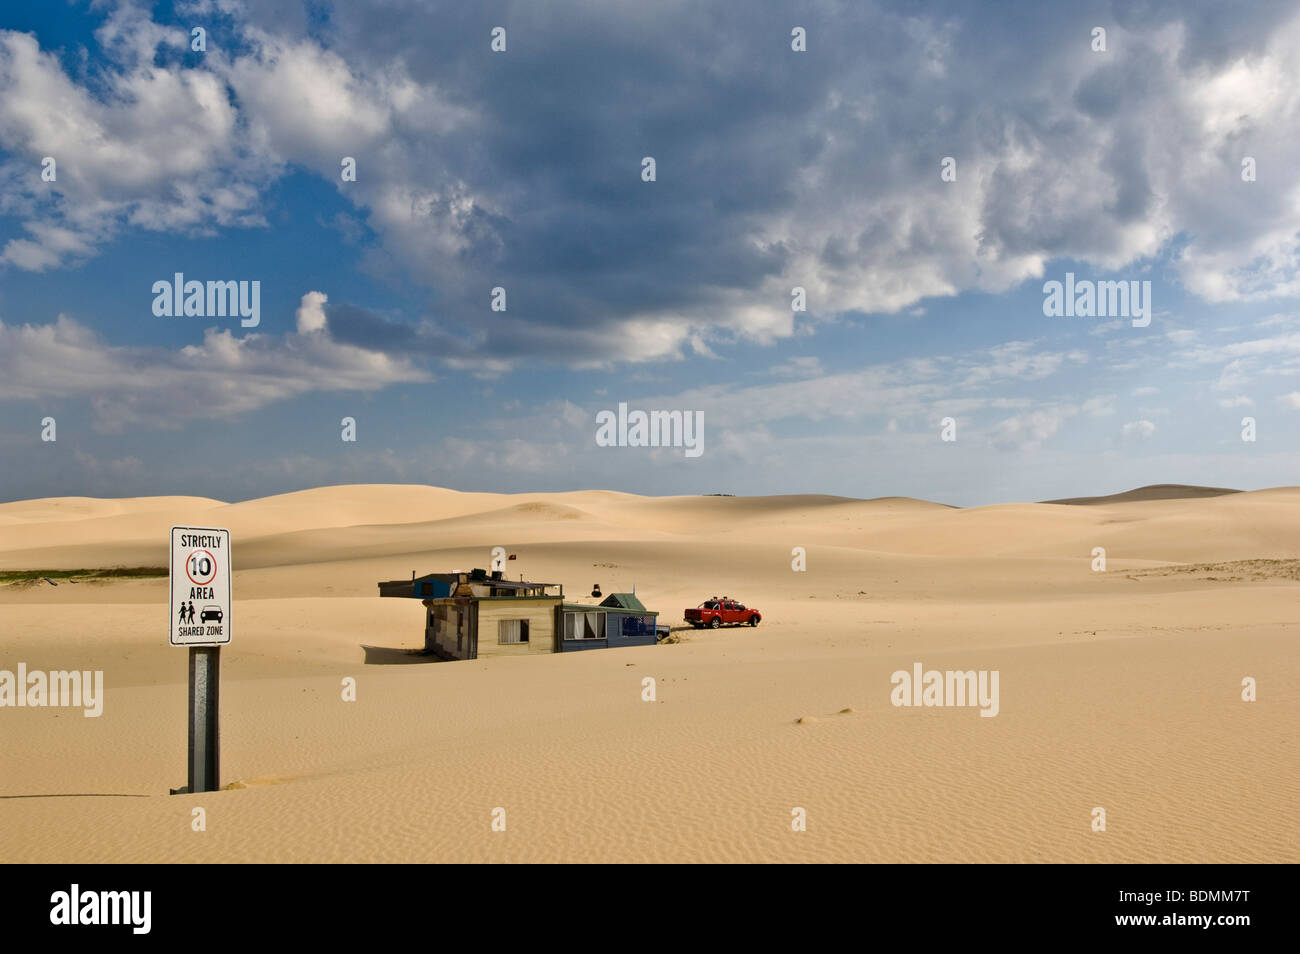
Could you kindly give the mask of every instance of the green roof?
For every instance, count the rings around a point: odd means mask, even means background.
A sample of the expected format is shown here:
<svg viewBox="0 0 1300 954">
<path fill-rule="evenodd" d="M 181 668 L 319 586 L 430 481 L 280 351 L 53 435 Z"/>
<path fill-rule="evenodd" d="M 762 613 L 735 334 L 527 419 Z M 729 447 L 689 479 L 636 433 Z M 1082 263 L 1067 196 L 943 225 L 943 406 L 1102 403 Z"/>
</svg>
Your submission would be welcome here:
<svg viewBox="0 0 1300 954">
<path fill-rule="evenodd" d="M 601 604 L 601 606 L 616 607 L 637 612 L 646 612 L 646 608 L 634 594 L 626 593 L 610 593 Z"/>
</svg>

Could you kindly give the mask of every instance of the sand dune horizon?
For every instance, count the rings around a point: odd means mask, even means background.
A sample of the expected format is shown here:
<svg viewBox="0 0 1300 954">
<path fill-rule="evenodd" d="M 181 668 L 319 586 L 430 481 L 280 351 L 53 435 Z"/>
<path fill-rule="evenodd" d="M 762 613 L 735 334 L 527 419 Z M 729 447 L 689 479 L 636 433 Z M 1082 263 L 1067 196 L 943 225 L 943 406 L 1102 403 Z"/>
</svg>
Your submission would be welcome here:
<svg viewBox="0 0 1300 954">
<path fill-rule="evenodd" d="M 430 511 L 429 520 L 481 519 L 494 512 L 506 518 L 514 511 L 542 516 L 564 507 L 563 519 L 594 518 L 609 501 L 621 502 L 623 515 L 637 509 L 657 521 L 670 511 L 673 519 L 733 521 L 740 516 L 811 507 L 873 506 L 892 509 L 974 511 L 1025 504 L 1003 503 L 963 508 L 919 498 L 899 496 L 863 498 L 810 494 L 743 496 L 718 494 L 646 496 L 608 490 L 592 490 L 509 494 L 468 492 L 422 484 L 339 484 L 232 502 L 200 497 L 166 496 L 115 498 L 72 497 L 38 498 L 0 504 L 0 526 L 13 532 L 0 552 L 27 549 L 15 545 L 15 541 L 36 539 L 85 544 L 111 538 L 122 544 L 137 538 L 145 525 L 151 532 L 184 514 L 190 523 L 202 516 L 245 524 L 254 538 L 309 529 L 409 524 L 412 513 Z M 1246 491 L 1181 484 L 1158 484 L 1111 494 L 1047 500 L 1040 503 L 1059 505 L 1117 504 L 1142 501 L 1198 499 L 1236 494 L 1265 494 L 1291 491 L 1293 486 Z"/>
<path fill-rule="evenodd" d="M 811 500 L 869 502 L 909 500 L 961 509 L 973 509 L 920 498 L 894 495 L 862 497 L 808 493 L 749 495 L 715 492 L 668 495 L 644 495 L 596 487 L 565 491 L 506 493 L 462 491 L 453 488 L 421 483 L 341 483 L 324 485 L 242 500 L 222 500 L 206 497 L 163 495 L 120 497 L 92 497 L 88 496 L 25 498 L 0 503 L 0 520 L 4 520 L 6 507 L 30 517 L 39 511 L 44 519 L 80 519 L 95 510 L 129 513 L 151 508 L 159 501 L 203 507 L 231 506 L 241 503 L 303 500 L 304 496 L 335 491 L 345 492 L 365 488 L 387 488 L 414 489 L 449 495 L 472 495 L 479 498 L 525 496 L 556 496 L 568 494 L 602 494 L 620 497 L 654 499 L 692 499 L 701 498 L 767 500 L 802 498 Z M 1121 501 L 1146 499 L 1183 499 L 1254 491 L 1177 483 L 1161 483 L 1141 486 L 1103 495 L 1079 496 L 1038 501 L 1044 503 L 1071 503 L 1083 501 Z M 986 506 L 1027 501 L 1001 501 L 976 506 Z M 1257 490 L 1288 489 L 1285 485 Z"/>
</svg>

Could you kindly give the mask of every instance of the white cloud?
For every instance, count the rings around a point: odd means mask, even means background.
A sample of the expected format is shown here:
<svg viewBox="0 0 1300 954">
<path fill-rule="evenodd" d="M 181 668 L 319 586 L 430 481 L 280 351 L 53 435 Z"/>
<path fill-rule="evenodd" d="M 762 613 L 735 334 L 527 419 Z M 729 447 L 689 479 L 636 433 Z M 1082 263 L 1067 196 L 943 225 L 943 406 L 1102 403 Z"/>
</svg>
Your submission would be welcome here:
<svg viewBox="0 0 1300 954">
<path fill-rule="evenodd" d="M 1084 402 L 1081 409 L 1083 412 L 1095 417 L 1108 416 L 1116 413 L 1116 395 L 1105 395 L 1091 398 Z"/>
<path fill-rule="evenodd" d="M 109 345 L 84 324 L 62 315 L 51 325 L 7 325 L 0 321 L 0 399 L 89 398 L 101 425 L 113 429 L 131 423 L 168 427 L 203 418 L 225 417 L 254 410 L 280 400 L 317 391 L 373 391 L 395 383 L 429 380 L 428 375 L 402 359 L 332 340 L 320 308 L 326 297 L 319 292 L 308 292 L 299 311 L 299 332 L 277 337 L 261 334 L 233 335 L 228 329 L 208 327 L 201 344 L 184 346 L 177 351 Z"/>
<path fill-rule="evenodd" d="M 303 296 L 296 314 L 296 325 L 299 335 L 305 335 L 325 330 L 327 321 L 323 306 L 328 300 L 327 296 L 322 292 L 311 291 Z"/>
<path fill-rule="evenodd" d="M 1125 440 L 1138 439 L 1144 439 L 1148 438 L 1154 434 L 1156 430 L 1156 425 L 1152 422 L 1146 419 L 1126 423 L 1121 430 L 1121 435 Z"/>
<path fill-rule="evenodd" d="M 1300 332 L 1222 344 L 1214 346 L 1205 346 L 1182 352 L 1181 356 L 1195 362 L 1204 363 L 1216 363 L 1220 361 L 1231 361 L 1235 364 L 1240 364 L 1239 359 L 1259 356 L 1300 354 Z"/>
<path fill-rule="evenodd" d="M 993 369 L 996 376 L 978 375 L 979 392 L 1000 384 L 1005 386 L 1041 364 L 1031 360 L 999 361 L 1000 349 L 983 349 L 956 356 L 938 356 L 870 366 L 860 370 L 739 387 L 726 384 L 708 384 L 671 395 L 651 395 L 643 399 L 649 406 L 703 408 L 711 419 L 726 420 L 734 427 L 792 419 L 858 421 L 875 415 L 909 419 L 928 416 L 941 404 L 942 414 L 963 414 L 981 408 L 1017 406 L 1030 403 L 1027 399 L 1010 399 L 967 392 L 972 368 Z"/>
<path fill-rule="evenodd" d="M 1027 380 L 1039 380 L 1053 375 L 1067 363 L 1085 363 L 1088 357 L 1083 351 L 1060 352 L 1035 351 L 1033 343 L 1025 341 L 1012 341 L 983 351 L 979 363 L 970 362 L 965 378 L 966 385 L 978 385 L 990 380 L 1001 380 L 1011 378 Z"/>
<path fill-rule="evenodd" d="M 791 358 L 781 365 L 776 365 L 770 368 L 767 373 L 774 377 L 781 378 L 802 378 L 819 376 L 825 373 L 820 359 L 815 356 L 799 356 Z"/>
<path fill-rule="evenodd" d="M 1070 408 L 1048 408 L 1014 416 L 1000 421 L 989 435 L 989 439 L 994 446 L 1009 449 L 1035 449 L 1058 432 L 1066 420 L 1075 412 Z"/>
<path fill-rule="evenodd" d="M 237 138 L 238 115 L 221 79 L 207 70 L 153 66 L 154 49 L 186 43 L 185 31 L 158 27 L 129 7 L 112 14 L 99 36 L 123 57 L 125 65 L 103 70 L 97 92 L 70 79 L 54 54 L 41 51 L 33 35 L 0 30 L 0 142 L 13 157 L 0 171 L 0 207 L 21 217 L 29 238 L 12 239 L 0 253 L 0 263 L 38 272 L 87 255 L 127 224 L 156 230 L 187 231 L 216 226 L 256 225 L 264 221 L 256 207 L 257 193 L 245 180 L 259 175 L 261 163 L 241 151 Z M 52 184 L 41 181 L 41 160 L 47 155 L 56 161 L 57 180 Z"/>
<path fill-rule="evenodd" d="M 1247 362 L 1237 359 L 1227 363 L 1221 371 L 1218 379 L 1212 386 L 1214 390 L 1223 391 L 1234 391 L 1242 389 L 1250 384 L 1250 377 Z"/>
</svg>

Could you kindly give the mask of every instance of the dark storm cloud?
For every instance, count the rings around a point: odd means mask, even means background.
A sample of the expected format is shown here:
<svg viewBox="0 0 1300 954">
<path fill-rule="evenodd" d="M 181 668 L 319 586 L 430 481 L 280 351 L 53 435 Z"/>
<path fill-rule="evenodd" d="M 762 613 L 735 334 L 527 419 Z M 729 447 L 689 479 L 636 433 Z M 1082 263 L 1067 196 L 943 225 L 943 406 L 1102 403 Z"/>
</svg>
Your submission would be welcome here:
<svg viewBox="0 0 1300 954">
<path fill-rule="evenodd" d="M 758 219 L 786 212 L 797 214 L 792 178 L 823 155 L 830 132 L 821 126 L 828 99 L 847 72 L 896 54 L 900 21 L 855 8 L 839 17 L 801 15 L 819 53 L 796 58 L 789 49 L 792 16 L 775 3 L 746 8 L 743 16 L 722 5 L 671 5 L 650 10 L 629 4 L 553 7 L 542 13 L 525 7 L 425 8 L 388 4 L 379 12 L 351 3 L 331 10 L 329 27 L 354 70 L 398 59 L 417 82 L 436 85 L 451 101 L 473 105 L 474 134 L 441 143 L 428 164 L 509 206 L 505 215 L 475 209 L 460 229 L 466 241 L 455 264 L 477 281 L 444 271 L 437 289 L 455 312 L 485 309 L 488 287 L 498 283 L 510 289 L 510 309 L 531 320 L 585 328 L 639 313 L 697 306 L 722 290 L 751 290 L 786 267 L 787 255 L 779 243 L 762 249 L 751 239 Z M 888 173 L 883 149 L 864 149 L 844 187 Z M 890 99 L 907 93 L 909 70 L 901 64 L 883 77 Z M 489 32 L 498 23 L 508 27 L 509 51 L 501 56 L 488 52 Z M 926 124 L 902 110 L 903 123 L 890 148 Z M 656 184 L 640 181 L 641 158 L 650 155 L 658 162 Z M 848 31 L 853 43 L 831 50 L 828 43 Z"/>
<path fill-rule="evenodd" d="M 406 317 L 464 344 L 587 359 L 646 356 L 629 345 L 650 328 L 652 358 L 735 336 L 770 342 L 794 334 L 789 288 L 808 287 L 812 321 L 844 311 L 895 312 L 934 295 L 1007 291 L 1062 256 L 1114 267 L 1157 256 L 1173 234 L 1200 241 L 1202 288 L 1231 298 L 1235 271 L 1253 258 L 1204 236 L 1285 233 L 1288 206 L 1262 184 L 1228 218 L 1206 203 L 1207 187 L 1239 160 L 1238 140 L 1269 155 L 1261 131 L 1288 153 L 1281 131 L 1243 121 L 1223 132 L 1232 90 L 1205 89 L 1214 69 L 1263 52 L 1294 7 L 1269 2 L 1230 10 L 1213 3 L 947 4 L 781 2 L 432 3 L 259 3 L 238 7 L 225 21 L 241 40 L 209 63 L 234 94 L 230 138 L 246 148 L 248 178 L 295 162 L 337 182 L 339 155 L 356 155 L 364 173 L 344 190 L 379 240 L 364 260 L 378 274 L 427 289 L 426 314 Z M 1244 117 L 1270 76 L 1258 70 L 1242 80 Z M 9 254 L 35 268 L 52 255 L 27 243 Z M 940 183 L 938 162 L 949 155 L 958 161 L 958 182 Z M 1108 29 L 1108 52 L 1098 56 L 1088 45 L 1095 25 Z M 509 312 L 489 312 L 491 288 L 507 288 Z M 494 26 L 507 28 L 508 52 L 496 54 L 488 46 Z M 213 194 L 251 204 L 258 191 L 251 185 Z M 808 53 L 790 51 L 793 26 L 807 29 Z M 1268 254 L 1285 283 L 1287 249 L 1269 246 Z M 643 156 L 655 157 L 657 182 L 640 181 Z M 96 240 L 77 234 L 52 233 L 69 249 Z M 377 328 L 375 340 L 399 342 L 399 329 Z M 127 142 L 105 153 L 111 158 L 140 152 Z M 1220 168 L 1187 161 L 1211 152 Z M 1286 97 L 1267 107 L 1284 113 Z"/>
<path fill-rule="evenodd" d="M 626 322 L 675 320 L 682 341 L 695 331 L 784 336 L 792 329 L 775 314 L 793 282 L 817 287 L 814 310 L 898 310 L 924 297 L 972 288 L 999 292 L 1041 271 L 1044 260 L 1066 256 L 1116 264 L 1156 254 L 1164 238 L 1190 223 L 1156 221 L 1155 194 L 1199 193 L 1156 178 L 1179 175 L 1177 150 L 1197 151 L 1202 126 L 1187 110 L 1174 62 L 1205 66 L 1264 49 L 1289 7 L 1267 2 L 1236 13 L 1212 3 L 928 4 L 828 3 L 767 2 L 504 4 L 349 3 L 319 7 L 316 32 L 360 75 L 399 64 L 410 79 L 469 112 L 467 123 L 440 136 L 396 123 L 384 161 L 370 166 L 374 180 L 357 193 L 374 208 L 386 188 L 415 195 L 408 222 L 373 221 L 392 257 L 435 290 L 430 307 L 440 326 L 473 326 L 483 319 L 492 286 L 509 291 L 508 334 L 481 333 L 478 339 L 513 352 L 512 341 L 543 349 L 569 328 L 589 341 Z M 937 161 L 953 155 L 978 186 L 938 193 Z M 488 38 L 497 25 L 507 28 L 508 52 L 491 53 Z M 809 53 L 791 53 L 793 26 L 806 28 Z M 642 156 L 657 160 L 657 182 L 639 181 Z M 1089 48 L 1096 25 L 1110 34 L 1104 56 Z"/>
</svg>

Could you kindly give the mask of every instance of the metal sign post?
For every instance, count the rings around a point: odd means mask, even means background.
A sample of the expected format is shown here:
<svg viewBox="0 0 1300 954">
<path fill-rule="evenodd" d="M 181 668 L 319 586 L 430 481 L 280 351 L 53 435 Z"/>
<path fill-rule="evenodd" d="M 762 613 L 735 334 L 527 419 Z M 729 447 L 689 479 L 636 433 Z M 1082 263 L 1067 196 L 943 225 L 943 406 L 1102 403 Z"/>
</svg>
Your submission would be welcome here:
<svg viewBox="0 0 1300 954">
<path fill-rule="evenodd" d="M 189 652 L 189 729 L 188 752 L 188 788 L 191 793 L 219 790 L 219 711 L 220 647 L 190 647 Z"/>
<path fill-rule="evenodd" d="M 171 528 L 170 603 L 170 645 L 189 647 L 188 789 L 189 793 L 219 790 L 219 704 L 221 647 L 231 641 L 232 586 L 231 581 L 230 532 L 226 529 L 182 527 Z"/>
</svg>

